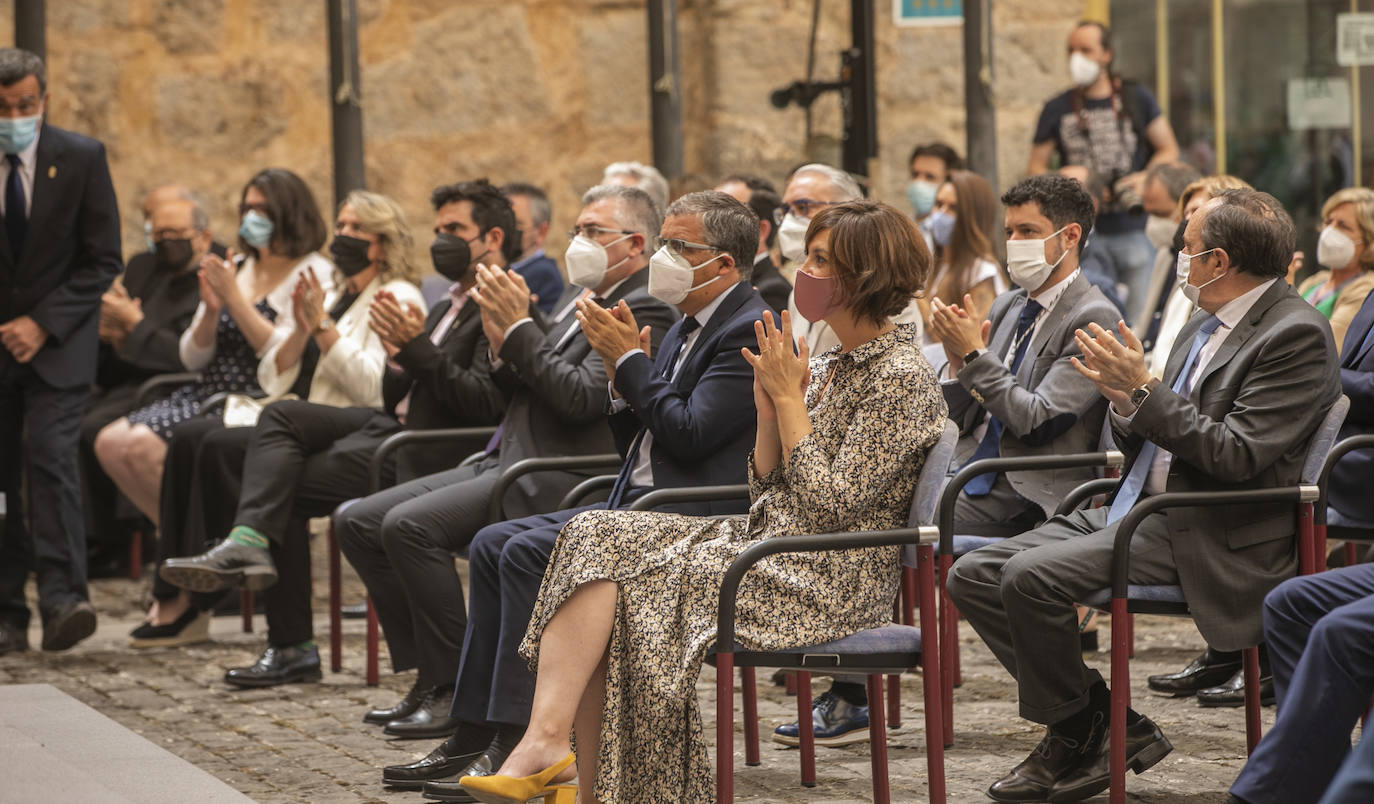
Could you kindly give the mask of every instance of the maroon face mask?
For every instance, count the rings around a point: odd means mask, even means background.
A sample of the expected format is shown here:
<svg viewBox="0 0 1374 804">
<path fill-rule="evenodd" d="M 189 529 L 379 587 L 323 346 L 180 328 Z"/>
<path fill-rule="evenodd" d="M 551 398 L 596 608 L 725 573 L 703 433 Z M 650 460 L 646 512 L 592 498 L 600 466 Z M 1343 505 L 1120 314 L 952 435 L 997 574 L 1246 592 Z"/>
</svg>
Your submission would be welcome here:
<svg viewBox="0 0 1374 804">
<path fill-rule="evenodd" d="M 843 308 L 848 300 L 843 287 L 835 276 L 817 277 L 798 267 L 795 278 L 794 293 L 798 312 L 810 322 L 818 322 Z"/>
</svg>

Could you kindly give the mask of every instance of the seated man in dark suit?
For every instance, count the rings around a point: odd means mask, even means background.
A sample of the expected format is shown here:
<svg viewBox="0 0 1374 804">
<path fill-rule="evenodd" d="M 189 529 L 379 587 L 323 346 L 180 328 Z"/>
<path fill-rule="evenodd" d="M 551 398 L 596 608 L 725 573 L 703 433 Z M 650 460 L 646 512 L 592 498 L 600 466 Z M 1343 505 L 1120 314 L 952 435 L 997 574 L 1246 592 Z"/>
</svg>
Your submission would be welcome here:
<svg viewBox="0 0 1374 804">
<path fill-rule="evenodd" d="M 677 310 L 648 294 L 650 241 L 659 228 L 662 213 L 647 194 L 633 187 L 599 186 L 587 191 L 567 259 L 576 286 L 563 295 L 551 323 L 529 315 L 529 293 L 518 274 L 480 268 L 471 303 L 478 305 L 494 359 L 494 378 L 512 399 L 483 460 L 405 483 L 357 501 L 336 519 L 341 549 L 366 583 L 398 670 L 417 665 L 417 692 L 387 725 L 387 733 L 410 738 L 445 736 L 452 731 L 446 723 L 466 622 L 463 592 L 452 561 L 487 521 L 489 497 L 501 472 L 525 457 L 610 453 L 615 446 L 604 416 L 607 370 L 575 313 L 578 301 L 626 310 L 645 328 L 644 337 L 655 346 L 677 318 Z M 552 471 L 527 475 L 516 482 L 501 501 L 507 515 L 518 517 L 550 511 L 571 487 L 597 471 Z"/>
<path fill-rule="evenodd" d="M 450 716 L 440 720 L 454 735 L 419 762 L 384 769 L 383 783 L 418 789 L 424 781 L 496 771 L 527 727 L 535 679 L 517 652 L 560 528 L 579 511 L 625 505 L 649 489 L 745 482 L 743 469 L 754 440 L 753 375 L 740 350 L 756 340 L 754 326 L 768 306 L 750 286 L 749 277 L 759 227 L 754 213 L 723 192 L 703 192 L 686 195 L 670 205 L 659 236 L 663 246 L 650 262 L 651 288 L 660 299 L 673 303 L 685 317 L 667 333 L 662 350 L 650 350 L 626 306 L 609 311 L 584 301 L 578 313 L 589 340 L 608 368 L 611 422 L 618 450 L 626 457 L 609 502 L 489 525 L 477 534 L 470 549 L 471 611 Z M 700 503 L 683 512 L 701 515 L 742 511 L 743 503 Z M 436 794 L 459 794 L 456 782 L 441 783 Z"/>
<path fill-rule="evenodd" d="M 1274 725 L 1265 735 L 1230 791 L 1235 801 L 1252 804 L 1318 801 L 1348 751 L 1355 722 L 1367 711 L 1374 684 L 1374 565 L 1368 563 L 1286 581 L 1266 597 L 1264 622 L 1278 712 Z M 1368 296 L 1347 330 L 1340 355 L 1340 386 L 1352 403 L 1338 438 L 1374 432 L 1374 297 Z M 1328 500 L 1329 536 L 1339 533 L 1334 528 L 1354 526 L 1366 531 L 1374 521 L 1374 495 L 1370 495 L 1370 478 L 1374 476 L 1374 449 L 1351 451 L 1338 462 L 1331 475 Z"/>
<path fill-rule="evenodd" d="M 750 280 L 761 296 L 778 315 L 787 308 L 792 285 L 781 273 L 772 259 L 770 250 L 776 240 L 774 214 L 781 203 L 781 197 L 773 185 L 761 177 L 742 174 L 733 174 L 722 181 L 715 189 L 732 196 L 750 208 L 759 219 L 758 243 Z"/>
<path fill-rule="evenodd" d="M 1298 483 L 1310 440 L 1340 392 L 1335 351 L 1326 321 L 1284 282 L 1296 239 L 1292 221 L 1273 196 L 1248 189 L 1220 192 L 1189 219 L 1179 266 L 1187 270 L 1186 290 L 1200 308 L 1176 342 L 1162 381 L 1149 374 L 1137 336 L 1119 322 L 1120 340 L 1098 325 L 1077 335 L 1085 360 L 1074 362 L 1110 402 L 1114 437 L 1131 459 L 1110 505 L 1055 518 L 1039 529 L 968 553 L 951 568 L 947 588 L 960 610 L 1017 681 L 1021 716 L 1049 727 L 1040 747 L 987 791 L 997 801 L 1080 800 L 1108 788 L 1108 688 L 1099 673 L 1086 667 L 1078 650 L 1078 624 L 1070 605 L 1109 585 L 1114 541 L 1119 521 L 1142 494 L 1276 487 Z M 1134 585 L 1179 585 L 1205 640 L 1220 650 L 1235 650 L 1260 643 L 1263 595 L 1296 571 L 1294 518 L 1291 504 L 1171 509 L 1148 516 L 1134 532 L 1129 582 Z M 1173 747 L 1149 718 L 1127 710 L 1126 765 L 1141 773 L 1163 758 Z"/>
<path fill-rule="evenodd" d="M 528 183 L 511 183 L 501 187 L 502 191 L 510 201 L 515 216 L 518 238 L 513 238 L 508 245 L 507 255 L 512 255 L 510 268 L 522 276 L 531 293 L 536 297 L 539 310 L 545 315 L 552 314 L 558 300 L 564 292 L 564 282 L 556 262 L 545 253 L 544 246 L 550 228 L 552 212 L 550 202 L 542 189 Z"/>
<path fill-rule="evenodd" d="M 501 265 L 501 243 L 515 231 L 509 203 L 490 183 L 481 180 L 442 186 L 433 192 L 436 237 L 430 249 L 435 270 L 452 282 L 448 299 L 434 306 L 427 318 L 418 309 L 400 306 L 393 295 L 379 290 L 370 310 L 371 325 L 392 353 L 393 366 L 381 376 L 384 411 L 363 407 L 336 407 L 300 401 L 281 401 L 264 409 L 244 460 L 243 484 L 233 530 L 227 540 L 201 556 L 167 560 L 160 573 L 169 583 L 198 592 L 211 592 L 244 582 L 247 573 L 249 586 L 265 587 L 277 579 L 271 552 L 292 549 L 289 540 L 303 538 L 302 519 L 329 514 L 337 504 L 368 493 L 370 457 L 386 438 L 404 429 L 488 426 L 499 422 L 509 399 L 491 375 L 487 342 L 478 308 L 465 295 L 476 283 L 475 267 L 480 261 Z M 265 686 L 320 678 L 319 656 L 313 642 L 272 644 L 273 632 L 292 633 L 292 623 L 309 624 L 309 596 L 277 595 L 269 612 L 269 648 L 254 666 L 229 670 L 225 681 L 240 686 Z M 384 469 L 384 480 L 414 478 L 453 464 L 447 450 L 409 450 Z M 288 577 L 282 583 L 306 586 L 308 578 Z M 406 657 L 393 653 L 393 660 L 405 667 Z"/>
<path fill-rule="evenodd" d="M 142 383 L 155 375 L 183 371 L 178 345 L 181 334 L 190 324 L 200 299 L 196 269 L 202 256 L 214 248 L 207 215 L 184 187 L 169 184 L 150 192 L 144 206 L 151 205 L 147 221 L 154 248 L 132 257 L 123 277 L 103 294 L 98 332 L 100 340 L 96 384 L 81 420 L 81 450 L 87 536 L 92 571 L 103 564 L 120 566 L 127 556 L 122 539 L 115 531 L 117 488 L 103 472 L 94 452 L 94 439 L 102 428 L 138 407 L 137 390 Z"/>
</svg>

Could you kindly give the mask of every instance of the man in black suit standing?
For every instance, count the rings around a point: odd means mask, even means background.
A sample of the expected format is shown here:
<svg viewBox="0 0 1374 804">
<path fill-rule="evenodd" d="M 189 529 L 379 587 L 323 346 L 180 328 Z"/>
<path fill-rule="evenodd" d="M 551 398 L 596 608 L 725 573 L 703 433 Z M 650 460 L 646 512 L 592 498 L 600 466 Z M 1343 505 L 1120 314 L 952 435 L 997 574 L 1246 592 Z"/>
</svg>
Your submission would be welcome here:
<svg viewBox="0 0 1374 804">
<path fill-rule="evenodd" d="M 36 569 L 44 650 L 66 650 L 94 632 L 97 618 L 88 598 L 78 462 L 79 422 L 95 372 L 100 299 L 121 266 L 118 208 L 102 143 L 43 123 L 47 98 L 44 62 L 36 55 L 19 49 L 0 49 L 0 145 L 6 154 L 0 172 L 5 188 L 0 200 L 0 345 L 0 456 L 0 486 L 8 507 L 0 542 L 0 654 L 27 649 L 28 610 L 24 588 L 30 569 Z M 28 475 L 27 497 L 20 497 L 23 469 Z"/>
<path fill-rule="evenodd" d="M 788 302 L 793 286 L 781 273 L 771 257 L 771 250 L 776 240 L 774 213 L 781 204 L 781 197 L 771 183 L 761 177 L 743 174 L 733 174 L 725 179 L 714 189 L 732 196 L 750 208 L 759 219 L 758 242 L 750 280 L 761 296 L 777 314 L 788 308 Z"/>
</svg>

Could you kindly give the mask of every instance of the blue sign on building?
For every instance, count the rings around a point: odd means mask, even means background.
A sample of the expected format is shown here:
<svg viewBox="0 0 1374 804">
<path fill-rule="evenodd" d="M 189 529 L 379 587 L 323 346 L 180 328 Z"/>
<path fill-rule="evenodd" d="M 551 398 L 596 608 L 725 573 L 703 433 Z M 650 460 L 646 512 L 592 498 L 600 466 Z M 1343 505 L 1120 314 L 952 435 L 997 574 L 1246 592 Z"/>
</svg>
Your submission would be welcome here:
<svg viewBox="0 0 1374 804">
<path fill-rule="evenodd" d="M 956 25 L 962 23 L 962 0 L 894 0 L 894 22 L 901 26 Z"/>
</svg>

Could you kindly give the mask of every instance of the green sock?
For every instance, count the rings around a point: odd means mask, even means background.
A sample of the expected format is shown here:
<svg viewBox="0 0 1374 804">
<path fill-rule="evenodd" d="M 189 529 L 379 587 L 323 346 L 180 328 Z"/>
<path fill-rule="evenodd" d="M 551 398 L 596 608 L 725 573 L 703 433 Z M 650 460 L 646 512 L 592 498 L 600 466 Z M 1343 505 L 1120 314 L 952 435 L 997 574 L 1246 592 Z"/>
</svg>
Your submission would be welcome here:
<svg viewBox="0 0 1374 804">
<path fill-rule="evenodd" d="M 265 535 L 248 526 L 238 525 L 232 528 L 227 541 L 242 545 L 262 549 L 268 549 L 269 541 Z"/>
<path fill-rule="evenodd" d="M 296 647 L 301 650 L 307 650 L 315 648 L 316 644 L 314 640 L 306 640 L 306 641 L 299 643 Z"/>
</svg>

